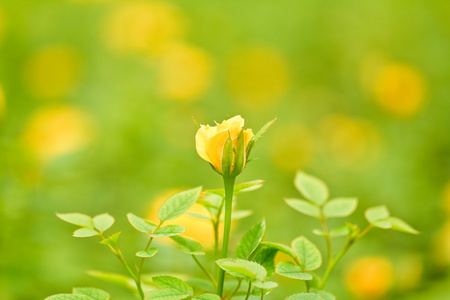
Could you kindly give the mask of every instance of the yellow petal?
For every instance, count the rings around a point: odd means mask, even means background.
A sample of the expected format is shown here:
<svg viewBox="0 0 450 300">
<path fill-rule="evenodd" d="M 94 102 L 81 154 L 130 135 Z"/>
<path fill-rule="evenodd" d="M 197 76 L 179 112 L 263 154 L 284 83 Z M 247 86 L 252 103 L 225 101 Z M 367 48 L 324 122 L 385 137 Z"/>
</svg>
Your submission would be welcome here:
<svg viewBox="0 0 450 300">
<path fill-rule="evenodd" d="M 209 157 L 206 152 L 206 146 L 210 138 L 215 135 L 217 131 L 217 127 L 212 127 L 208 125 L 201 125 L 201 126 L 198 130 L 195 137 L 196 144 L 196 148 L 197 152 L 201 158 L 211 163 Z"/>
<path fill-rule="evenodd" d="M 227 130 L 223 130 L 223 131 L 218 132 L 206 142 L 206 152 L 209 157 L 209 161 L 215 168 L 217 170 L 222 173 L 222 165 L 221 167 L 222 162 L 223 148 L 226 140 L 229 136 L 229 132 Z"/>
<path fill-rule="evenodd" d="M 234 117 L 227 120 L 224 120 L 221 124 L 217 124 L 217 131 L 229 130 L 230 134 L 230 135 L 233 140 L 236 139 L 242 129 L 244 125 L 245 121 L 240 115 L 238 115 Z"/>
<path fill-rule="evenodd" d="M 248 145 L 250 141 L 254 136 L 254 134 L 252 130 L 253 129 L 247 129 L 245 130 L 244 131 L 244 139 L 245 147 L 247 148 Z"/>
</svg>

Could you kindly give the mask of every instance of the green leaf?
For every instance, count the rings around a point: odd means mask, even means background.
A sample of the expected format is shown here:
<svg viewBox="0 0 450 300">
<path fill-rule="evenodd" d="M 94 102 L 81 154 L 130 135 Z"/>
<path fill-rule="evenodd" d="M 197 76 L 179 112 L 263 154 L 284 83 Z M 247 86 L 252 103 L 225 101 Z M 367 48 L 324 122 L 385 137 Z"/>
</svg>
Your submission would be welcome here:
<svg viewBox="0 0 450 300">
<path fill-rule="evenodd" d="M 321 254 L 317 247 L 311 242 L 303 236 L 296 238 L 292 243 L 292 247 L 304 269 L 308 271 L 314 270 L 320 267 L 322 260 Z"/>
<path fill-rule="evenodd" d="M 95 227 L 96 228 L 101 232 L 103 232 L 110 228 L 114 223 L 114 218 L 107 213 L 103 213 L 105 214 L 98 215 L 93 218 L 93 222 Z"/>
<path fill-rule="evenodd" d="M 253 284 L 256 287 L 260 289 L 266 290 L 271 290 L 277 287 L 278 287 L 278 283 L 270 281 L 261 282 L 257 281 L 254 281 Z"/>
<path fill-rule="evenodd" d="M 373 224 L 377 221 L 385 219 L 389 217 L 389 212 L 386 206 L 377 206 L 367 209 L 365 212 L 365 216 L 368 222 L 372 224 Z"/>
<path fill-rule="evenodd" d="M 56 213 L 57 217 L 66 222 L 80 226 L 85 227 L 91 228 L 91 229 L 95 228 L 93 223 L 92 218 L 87 215 L 79 213 L 72 213 L 60 214 Z"/>
<path fill-rule="evenodd" d="M 154 247 L 152 247 L 146 250 L 138 251 L 136 254 L 136 256 L 143 258 L 149 258 L 155 256 L 158 251 L 158 248 Z"/>
<path fill-rule="evenodd" d="M 252 215 L 253 211 L 251 210 L 237 210 L 232 212 L 231 220 L 237 220 L 242 219 L 251 215 Z M 223 217 L 221 217 L 221 222 L 223 222 Z"/>
<path fill-rule="evenodd" d="M 225 259 L 220 259 L 215 262 L 224 270 L 231 275 L 249 280 L 257 279 L 263 281 L 267 275 L 267 272 L 264 267 L 255 262 L 247 261 L 248 260 L 239 259 L 223 258 Z"/>
<path fill-rule="evenodd" d="M 100 242 L 102 244 L 108 245 L 112 245 L 112 246 L 116 244 L 120 236 L 121 232 L 119 232 L 112 234 L 112 235 L 105 239 Z"/>
<path fill-rule="evenodd" d="M 325 203 L 328 198 L 328 188 L 325 183 L 321 180 L 317 178 L 300 171 L 296 175 L 294 183 L 299 192 L 300 192 L 309 200 L 317 205 L 321 206 Z"/>
<path fill-rule="evenodd" d="M 73 294 L 77 294 L 85 296 L 89 299 L 92 300 L 108 300 L 110 299 L 110 295 L 106 292 L 100 289 L 94 288 L 74 288 L 73 290 Z"/>
<path fill-rule="evenodd" d="M 231 220 L 235 220 L 242 219 L 246 217 L 251 215 L 254 212 L 250 210 L 237 210 L 232 212 Z M 222 214 L 220 218 L 220 222 L 224 222 L 224 215 Z"/>
<path fill-rule="evenodd" d="M 392 227 L 392 226 L 391 222 L 387 221 L 387 219 L 385 220 L 378 220 L 373 222 L 372 225 L 379 228 L 386 229 L 391 229 Z"/>
<path fill-rule="evenodd" d="M 125 276 L 121 274 L 98 271 L 92 270 L 87 272 L 89 275 L 100 280 L 113 284 L 117 286 L 124 287 L 131 290 L 135 291 L 135 284 L 132 278 Z"/>
<path fill-rule="evenodd" d="M 196 201 L 199 197 L 202 187 L 198 187 L 193 189 L 192 189 L 178 193 L 168 198 L 160 208 L 158 212 L 158 216 L 161 221 L 165 221 L 173 219 L 180 216 L 186 212 Z"/>
<path fill-rule="evenodd" d="M 235 254 L 237 258 L 248 259 L 253 252 L 258 246 L 261 241 L 263 236 L 265 232 L 265 220 L 262 220 L 251 228 L 242 238 L 236 249 L 236 253 Z"/>
<path fill-rule="evenodd" d="M 296 259 L 296 255 L 293 250 L 292 248 L 283 244 L 271 242 L 261 242 L 260 245 L 263 246 L 276 249 L 285 254 L 286 254 L 295 260 Z"/>
<path fill-rule="evenodd" d="M 157 277 L 153 277 L 153 281 L 156 285 L 162 289 L 174 289 L 183 294 L 193 295 L 193 290 L 191 286 L 187 283 L 180 279 L 176 277 L 170 276 L 155 276 Z"/>
<path fill-rule="evenodd" d="M 286 203 L 291 207 L 296 210 L 306 215 L 318 218 L 320 217 L 320 210 L 316 205 L 312 204 L 311 203 L 304 200 L 292 199 L 285 199 Z"/>
<path fill-rule="evenodd" d="M 408 224 L 402 220 L 398 218 L 392 217 L 390 217 L 385 220 L 388 222 L 392 225 L 392 229 L 399 231 L 400 231 L 413 234 L 419 234 L 419 232 Z"/>
<path fill-rule="evenodd" d="M 355 198 L 336 198 L 326 203 L 323 209 L 324 216 L 327 218 L 331 218 L 344 217 L 351 215 L 355 210 L 356 209 L 358 200 Z"/>
<path fill-rule="evenodd" d="M 205 293 L 207 294 L 203 294 L 194 298 L 191 299 L 193 300 L 219 300 L 221 299 L 218 295 L 209 293 Z"/>
<path fill-rule="evenodd" d="M 206 220 L 210 221 L 211 219 L 211 217 L 209 216 L 196 213 L 187 212 L 186 214 L 192 217 L 199 219 Z"/>
<path fill-rule="evenodd" d="M 235 184 L 234 189 L 234 195 L 240 194 L 240 193 L 253 191 L 258 189 L 262 187 L 265 181 L 263 180 L 256 180 L 252 181 L 238 184 Z M 224 195 L 224 190 L 225 189 L 222 188 L 218 189 L 210 189 L 203 191 L 206 193 L 214 194 L 223 197 Z"/>
<path fill-rule="evenodd" d="M 149 235 L 152 237 L 156 238 L 173 236 L 184 233 L 185 232 L 185 228 L 183 226 L 179 225 L 168 225 L 158 229 L 155 233 Z"/>
<path fill-rule="evenodd" d="M 89 300 L 91 299 L 87 297 L 82 295 L 66 294 L 56 294 L 58 295 L 53 295 L 46 298 L 43 300 Z"/>
<path fill-rule="evenodd" d="M 319 294 L 322 298 L 320 299 L 325 300 L 335 300 L 336 298 L 335 296 L 328 292 L 322 290 L 312 289 L 311 288 L 310 292 L 315 294 Z"/>
<path fill-rule="evenodd" d="M 255 256 L 252 260 L 260 264 L 261 265 L 266 269 L 267 273 L 267 277 L 271 277 L 275 271 L 275 257 L 279 250 L 274 248 L 262 248 L 261 250 L 257 252 Z"/>
<path fill-rule="evenodd" d="M 128 219 L 130 224 L 137 230 L 148 234 L 152 234 L 153 232 L 157 227 L 157 225 L 149 221 L 139 217 L 131 213 L 128 213 L 127 216 Z"/>
<path fill-rule="evenodd" d="M 179 291 L 175 289 L 169 288 L 171 289 L 165 289 L 153 291 L 148 292 L 145 297 L 145 300 L 177 300 L 184 299 L 190 296 L 189 294 L 184 294 Z"/>
<path fill-rule="evenodd" d="M 276 267 L 276 273 L 283 276 L 290 278 L 304 280 L 310 280 L 313 278 L 311 274 L 303 272 L 303 271 L 300 267 L 295 265 L 291 262 L 280 262 Z"/>
<path fill-rule="evenodd" d="M 329 233 L 330 238 L 340 237 L 341 236 L 345 236 L 349 234 L 349 230 L 347 226 L 346 225 L 330 230 Z M 322 230 L 318 229 L 314 229 L 313 232 L 315 234 L 319 236 L 326 236 L 326 233 Z"/>
<path fill-rule="evenodd" d="M 88 228 L 80 228 L 76 230 L 75 230 L 73 234 L 74 237 L 78 237 L 82 238 L 85 237 L 89 237 L 94 236 L 100 234 L 96 230 Z"/>
<path fill-rule="evenodd" d="M 299 294 L 295 294 L 288 297 L 284 300 L 322 300 L 322 298 L 320 295 L 311 293 L 301 293 Z"/>
<path fill-rule="evenodd" d="M 195 240 L 184 237 L 178 236 L 174 236 L 170 238 L 175 241 L 178 245 L 178 249 L 179 249 L 183 252 L 190 255 L 205 255 L 205 253 L 201 244 L 196 241 Z"/>
</svg>

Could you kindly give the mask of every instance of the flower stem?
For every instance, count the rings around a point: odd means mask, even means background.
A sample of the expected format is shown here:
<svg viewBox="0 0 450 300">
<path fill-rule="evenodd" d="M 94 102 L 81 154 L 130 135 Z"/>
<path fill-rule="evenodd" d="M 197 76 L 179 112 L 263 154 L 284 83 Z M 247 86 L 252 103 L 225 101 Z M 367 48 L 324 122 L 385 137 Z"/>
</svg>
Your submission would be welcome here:
<svg viewBox="0 0 450 300">
<path fill-rule="evenodd" d="M 221 254 L 221 258 L 226 258 L 228 255 L 228 248 L 229 240 L 231 225 L 231 214 L 235 180 L 236 176 L 223 176 L 225 192 L 225 220 L 224 225 L 223 240 Z M 218 279 L 217 293 L 221 298 L 223 293 L 223 288 L 225 276 L 225 271 L 220 268 Z"/>
</svg>

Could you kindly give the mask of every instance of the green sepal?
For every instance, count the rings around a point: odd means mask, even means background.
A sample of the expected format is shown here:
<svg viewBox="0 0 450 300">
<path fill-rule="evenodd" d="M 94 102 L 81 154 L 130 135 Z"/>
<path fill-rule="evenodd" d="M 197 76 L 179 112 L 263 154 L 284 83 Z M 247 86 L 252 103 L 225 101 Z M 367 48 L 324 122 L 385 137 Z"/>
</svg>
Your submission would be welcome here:
<svg viewBox="0 0 450 300">
<path fill-rule="evenodd" d="M 245 149 L 244 132 L 242 129 L 237 138 L 235 152 L 234 167 L 233 165 L 232 175 L 236 176 L 240 174 L 242 172 L 245 165 L 246 156 Z"/>
<path fill-rule="evenodd" d="M 233 144 L 231 137 L 228 137 L 225 142 L 224 145 L 222 155 L 222 163 L 221 161 L 222 167 L 222 175 L 227 176 L 231 174 L 231 168 L 233 164 L 234 157 Z"/>
<path fill-rule="evenodd" d="M 255 144 L 263 135 L 269 128 L 273 125 L 277 118 L 274 119 L 266 123 L 255 135 L 250 141 L 247 146 L 247 150 L 246 157 L 248 158 L 250 155 L 251 151 L 253 148 Z"/>
</svg>

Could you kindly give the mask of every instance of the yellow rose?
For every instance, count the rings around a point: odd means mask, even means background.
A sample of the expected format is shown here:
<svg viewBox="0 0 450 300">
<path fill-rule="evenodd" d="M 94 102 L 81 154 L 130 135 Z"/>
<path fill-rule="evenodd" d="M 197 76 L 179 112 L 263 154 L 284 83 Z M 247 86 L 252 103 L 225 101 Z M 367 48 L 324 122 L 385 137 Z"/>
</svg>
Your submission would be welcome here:
<svg viewBox="0 0 450 300">
<path fill-rule="evenodd" d="M 217 126 L 201 125 L 197 132 L 195 139 L 196 141 L 196 149 L 199 156 L 211 164 L 220 174 L 227 175 L 236 175 L 242 172 L 247 160 L 249 147 L 250 142 L 254 136 L 252 129 L 243 130 L 245 120 L 239 115 L 224 121 L 220 124 L 216 123 Z"/>
</svg>

